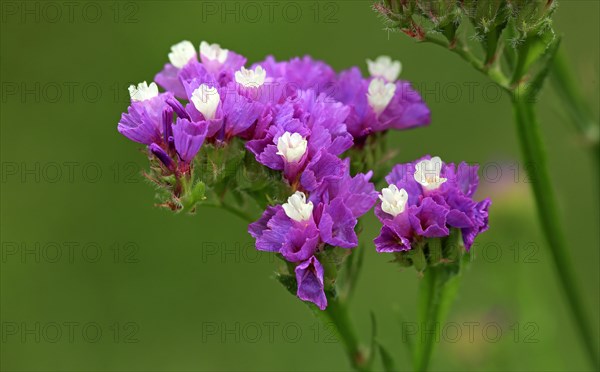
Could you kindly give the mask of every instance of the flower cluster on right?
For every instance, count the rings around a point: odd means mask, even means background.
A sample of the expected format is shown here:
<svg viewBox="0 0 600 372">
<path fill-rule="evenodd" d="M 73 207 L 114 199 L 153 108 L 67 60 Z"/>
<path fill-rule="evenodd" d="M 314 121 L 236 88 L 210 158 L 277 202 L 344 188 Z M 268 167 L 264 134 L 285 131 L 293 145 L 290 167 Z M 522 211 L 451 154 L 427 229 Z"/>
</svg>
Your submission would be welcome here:
<svg viewBox="0 0 600 372">
<path fill-rule="evenodd" d="M 471 166 L 463 162 L 457 166 L 451 163 L 446 164 L 438 157 L 426 156 L 414 162 L 396 165 L 386 179 L 389 186 L 383 189 L 380 197 L 381 203 L 376 206 L 375 213 L 383 225 L 379 235 L 374 241 L 377 252 L 397 252 L 410 251 L 414 245 L 428 238 L 440 238 L 449 237 L 452 228 L 460 230 L 464 246 L 468 251 L 476 236 L 488 228 L 488 210 L 491 203 L 489 198 L 478 202 L 472 199 L 478 185 L 477 166 Z"/>
</svg>

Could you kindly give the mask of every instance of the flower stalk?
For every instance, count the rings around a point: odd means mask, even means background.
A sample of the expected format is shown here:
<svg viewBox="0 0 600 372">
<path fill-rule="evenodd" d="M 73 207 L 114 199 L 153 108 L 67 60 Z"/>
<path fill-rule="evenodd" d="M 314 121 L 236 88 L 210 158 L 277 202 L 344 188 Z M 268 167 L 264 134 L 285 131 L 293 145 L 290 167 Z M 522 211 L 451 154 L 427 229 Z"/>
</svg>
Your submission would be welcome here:
<svg viewBox="0 0 600 372">
<path fill-rule="evenodd" d="M 352 323 L 350 319 L 346 302 L 341 301 L 340 298 L 330 293 L 327 293 L 328 303 L 328 307 L 323 311 L 315 311 L 318 317 L 322 320 L 324 325 L 333 325 L 339 338 L 345 349 L 349 361 L 353 369 L 357 371 L 367 371 L 368 369 L 366 356 L 361 348 Z"/>
<path fill-rule="evenodd" d="M 421 340 L 416 345 L 414 357 L 414 367 L 416 371 L 427 371 L 435 345 L 438 341 L 437 336 L 442 325 L 446 318 L 447 312 L 455 297 L 460 283 L 460 267 L 458 268 L 443 264 L 432 266 L 427 269 L 420 284 L 419 293 L 420 324 L 421 330 Z"/>
</svg>

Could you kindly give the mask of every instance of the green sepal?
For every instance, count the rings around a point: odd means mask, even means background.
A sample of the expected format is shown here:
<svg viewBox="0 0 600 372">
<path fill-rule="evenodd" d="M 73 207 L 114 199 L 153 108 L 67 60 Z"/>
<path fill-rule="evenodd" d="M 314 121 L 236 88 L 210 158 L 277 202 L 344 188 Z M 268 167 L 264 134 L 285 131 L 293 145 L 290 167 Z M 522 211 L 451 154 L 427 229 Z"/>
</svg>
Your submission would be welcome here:
<svg viewBox="0 0 600 372">
<path fill-rule="evenodd" d="M 180 202 L 182 207 L 182 212 L 193 212 L 197 204 L 205 200 L 206 185 L 201 181 L 197 181 L 194 185 L 188 189 L 184 191 L 184 195 L 180 198 Z"/>
</svg>

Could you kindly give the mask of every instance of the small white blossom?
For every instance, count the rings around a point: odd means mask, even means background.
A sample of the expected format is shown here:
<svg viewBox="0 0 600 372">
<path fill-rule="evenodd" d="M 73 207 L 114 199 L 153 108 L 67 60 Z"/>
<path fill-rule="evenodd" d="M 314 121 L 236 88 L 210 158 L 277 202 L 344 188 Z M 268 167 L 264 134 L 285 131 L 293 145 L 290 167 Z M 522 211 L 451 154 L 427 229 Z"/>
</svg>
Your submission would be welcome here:
<svg viewBox="0 0 600 372">
<path fill-rule="evenodd" d="M 278 150 L 277 155 L 281 155 L 287 163 L 291 163 L 298 162 L 302 157 L 305 153 L 307 149 L 307 140 L 298 133 L 285 132 L 278 140 L 277 145 Z"/>
<path fill-rule="evenodd" d="M 128 90 L 132 101 L 142 101 L 150 99 L 155 97 L 159 94 L 157 85 L 153 81 L 149 86 L 146 81 L 138 84 L 137 87 L 134 85 L 129 86 Z"/>
<path fill-rule="evenodd" d="M 382 202 L 381 208 L 385 212 L 395 217 L 400 214 L 404 211 L 408 200 L 408 195 L 405 189 L 398 189 L 396 185 L 392 184 L 387 188 L 383 188 L 381 194 L 379 197 Z"/>
<path fill-rule="evenodd" d="M 216 113 L 218 106 L 220 102 L 220 96 L 216 88 L 201 84 L 192 94 L 191 100 L 197 110 L 203 115 L 206 120 L 210 120 L 215 118 Z"/>
<path fill-rule="evenodd" d="M 203 40 L 200 45 L 200 52 L 201 56 L 208 60 L 212 61 L 216 61 L 222 65 L 227 59 L 229 51 L 226 49 L 221 48 L 219 44 L 210 44 Z"/>
<path fill-rule="evenodd" d="M 441 179 L 440 174 L 442 166 L 442 160 L 438 157 L 434 157 L 429 160 L 423 160 L 416 164 L 416 169 L 414 175 L 414 179 L 426 189 L 424 190 L 432 191 L 440 187 L 443 183 L 447 181 L 446 177 Z"/>
<path fill-rule="evenodd" d="M 243 67 L 238 71 L 235 72 L 235 79 L 237 83 L 247 88 L 257 88 L 263 85 L 265 81 L 266 76 L 266 72 L 261 66 L 257 66 L 254 70 L 250 70 Z"/>
<path fill-rule="evenodd" d="M 396 85 L 393 83 L 386 83 L 383 79 L 379 78 L 375 78 L 369 84 L 367 96 L 369 104 L 377 115 L 381 114 L 386 108 L 394 96 L 396 89 Z"/>
<path fill-rule="evenodd" d="M 195 48 L 191 42 L 187 41 L 183 41 L 177 44 L 176 44 L 171 47 L 171 52 L 168 56 L 170 61 L 172 65 L 178 68 L 184 67 L 196 54 Z"/>
<path fill-rule="evenodd" d="M 298 222 L 301 222 L 310 220 L 312 216 L 313 207 L 313 203 L 309 201 L 307 204 L 306 197 L 304 193 L 296 191 L 293 195 L 289 197 L 287 202 L 282 205 L 284 211 L 288 217 Z"/>
<path fill-rule="evenodd" d="M 394 61 L 388 56 L 380 56 L 374 61 L 367 59 L 367 63 L 369 72 L 372 77 L 380 77 L 384 79 L 389 82 L 395 82 L 398 78 L 401 72 L 402 66 L 400 61 Z"/>
</svg>

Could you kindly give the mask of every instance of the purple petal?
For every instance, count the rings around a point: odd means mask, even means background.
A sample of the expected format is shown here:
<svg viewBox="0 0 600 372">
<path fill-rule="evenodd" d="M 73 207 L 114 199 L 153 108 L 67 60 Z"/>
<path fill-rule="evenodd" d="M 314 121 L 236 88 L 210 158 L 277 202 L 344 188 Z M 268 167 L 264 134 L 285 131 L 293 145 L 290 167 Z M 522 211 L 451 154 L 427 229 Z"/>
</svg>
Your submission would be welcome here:
<svg viewBox="0 0 600 372">
<path fill-rule="evenodd" d="M 160 86 L 167 91 L 171 93 L 178 98 L 185 98 L 187 97 L 185 89 L 179 78 L 180 69 L 169 63 L 164 66 L 163 70 L 154 77 L 154 81 Z"/>
<path fill-rule="evenodd" d="M 448 228 L 446 226 L 446 216 L 449 212 L 448 208 L 438 204 L 430 197 L 425 197 L 422 202 L 421 205 L 417 207 L 414 214 L 410 212 L 409 216 L 411 224 L 417 235 L 428 237 L 443 237 L 448 236 L 449 232 Z"/>
<path fill-rule="evenodd" d="M 286 240 L 280 251 L 280 252 L 287 261 L 292 262 L 298 262 L 306 260 L 315 254 L 316 252 L 319 241 L 319 233 L 313 221 L 307 226 L 298 226 L 290 229 L 286 237 Z"/>
<path fill-rule="evenodd" d="M 295 272 L 298 285 L 297 294 L 298 297 L 303 300 L 312 302 L 319 307 L 319 309 L 324 310 L 327 306 L 327 299 L 324 290 L 323 276 L 324 272 L 323 268 L 318 260 L 313 256 L 296 267 Z"/>
<path fill-rule="evenodd" d="M 132 102 L 128 109 L 127 113 L 122 114 L 121 119 L 118 124 L 118 132 L 133 141 L 144 144 L 149 145 L 153 143 L 163 143 L 162 135 L 163 129 L 163 110 L 168 106 L 165 101 L 172 95 L 163 93 L 156 97 L 143 101 L 136 101 Z"/>
<path fill-rule="evenodd" d="M 378 119 L 380 123 L 378 130 L 393 129 L 406 129 L 430 124 L 431 118 L 429 109 L 420 96 L 411 86 L 407 81 L 398 81 L 396 84 L 396 92 L 391 101 Z"/>
<path fill-rule="evenodd" d="M 206 122 L 193 123 L 186 119 L 177 118 L 176 125 L 172 126 L 175 148 L 180 158 L 187 163 L 190 163 L 199 151 L 205 139 L 207 131 L 208 125 Z"/>
<path fill-rule="evenodd" d="M 489 226 L 489 208 L 491 204 L 491 199 L 485 199 L 475 205 L 474 214 L 474 218 L 475 223 L 472 228 L 462 229 L 463 241 L 466 249 L 469 250 L 473 243 L 477 235 L 487 230 Z"/>
<path fill-rule="evenodd" d="M 325 206 L 319 225 L 322 240 L 330 245 L 345 248 L 355 248 L 358 244 L 358 239 L 354 230 L 357 222 L 350 209 L 348 209 L 340 199 L 336 199 L 330 204 Z"/>
</svg>

